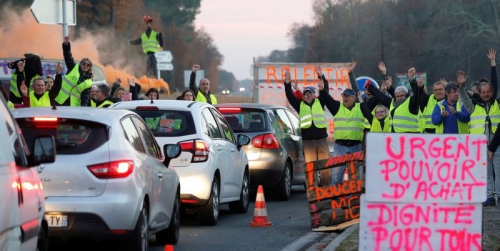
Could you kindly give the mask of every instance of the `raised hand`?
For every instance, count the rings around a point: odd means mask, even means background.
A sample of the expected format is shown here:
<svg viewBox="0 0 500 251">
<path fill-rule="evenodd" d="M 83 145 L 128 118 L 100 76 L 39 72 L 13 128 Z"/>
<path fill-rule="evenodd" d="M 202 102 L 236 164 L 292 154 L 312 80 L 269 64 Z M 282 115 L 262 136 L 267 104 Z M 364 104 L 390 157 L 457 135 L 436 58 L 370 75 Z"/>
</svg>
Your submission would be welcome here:
<svg viewBox="0 0 500 251">
<path fill-rule="evenodd" d="M 135 86 L 135 79 L 133 78 L 131 79 L 127 78 L 127 81 L 130 86 Z"/>
<path fill-rule="evenodd" d="M 65 36 L 64 38 L 64 42 L 62 43 L 67 44 L 69 43 L 69 36 Z"/>
<path fill-rule="evenodd" d="M 496 65 L 495 61 L 496 57 L 496 50 L 491 48 L 490 48 L 488 52 L 487 56 L 490 60 L 491 66 L 495 66 Z"/>
<path fill-rule="evenodd" d="M 320 91 L 324 90 L 324 83 L 322 80 L 318 82 L 318 88 Z"/>
<path fill-rule="evenodd" d="M 351 73 L 352 73 L 356 66 L 357 62 L 358 61 L 352 61 L 348 68 L 350 74 Z"/>
<path fill-rule="evenodd" d="M 459 71 L 456 76 L 457 76 L 457 84 L 459 88 L 463 88 L 465 85 L 465 83 L 467 79 L 467 77 L 464 71 Z"/>
<path fill-rule="evenodd" d="M 192 66 L 192 71 L 194 72 L 198 72 L 196 71 L 200 69 L 200 65 L 195 64 L 195 65 Z"/>
<path fill-rule="evenodd" d="M 61 63 L 58 62 L 55 68 L 56 74 L 59 75 L 62 73 L 63 68 L 61 64 Z"/>
<path fill-rule="evenodd" d="M 386 67 L 385 63 L 381 61 L 380 63 L 379 61 L 378 67 L 380 71 L 383 75 L 386 75 Z"/>
<path fill-rule="evenodd" d="M 387 88 L 388 90 L 391 86 L 392 88 L 392 76 L 388 76 L 388 78 L 386 82 Z"/>
<path fill-rule="evenodd" d="M 445 78 L 441 78 L 440 81 L 442 83 L 446 86 L 448 83 Z"/>
<path fill-rule="evenodd" d="M 415 79 L 416 71 L 417 70 L 413 67 L 409 69 L 408 72 L 408 77 L 410 81 L 414 79 Z"/>
<path fill-rule="evenodd" d="M 121 78 L 118 77 L 116 80 L 117 83 L 121 84 L 122 82 Z"/>
<path fill-rule="evenodd" d="M 290 82 L 292 82 L 292 88 L 294 91 L 298 90 L 298 82 L 294 80 Z"/>
<path fill-rule="evenodd" d="M 25 86 L 25 82 L 23 79 L 21 86 L 20 85 L 20 90 L 22 94 L 24 97 L 28 97 L 28 89 L 26 85 Z"/>
<path fill-rule="evenodd" d="M 417 80 L 417 85 L 419 88 L 424 86 L 425 80 L 425 79 L 421 74 Z"/>
<path fill-rule="evenodd" d="M 359 101 L 360 101 L 364 100 L 362 99 L 362 95 L 361 91 L 358 91 L 357 96 Z"/>
<path fill-rule="evenodd" d="M 317 65 L 315 68 L 318 76 L 321 77 L 323 75 L 322 70 L 320 65 Z"/>
<path fill-rule="evenodd" d="M 291 82 L 291 75 L 289 69 L 286 69 L 284 75 L 284 83 L 286 84 L 290 84 Z"/>
</svg>

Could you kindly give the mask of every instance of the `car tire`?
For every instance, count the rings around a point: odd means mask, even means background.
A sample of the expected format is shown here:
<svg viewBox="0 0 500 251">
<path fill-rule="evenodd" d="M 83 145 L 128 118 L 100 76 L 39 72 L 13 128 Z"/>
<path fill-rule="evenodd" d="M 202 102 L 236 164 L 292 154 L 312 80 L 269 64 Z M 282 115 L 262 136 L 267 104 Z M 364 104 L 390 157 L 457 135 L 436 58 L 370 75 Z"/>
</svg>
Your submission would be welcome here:
<svg viewBox="0 0 500 251">
<path fill-rule="evenodd" d="M 156 238 L 157 244 L 163 245 L 168 244 L 177 244 L 179 238 L 180 224 L 180 196 L 178 192 L 177 194 L 174 203 L 174 207 L 172 213 L 171 219 L 168 228 L 156 233 Z"/>
<path fill-rule="evenodd" d="M 229 208 L 231 212 L 236 213 L 246 213 L 248 210 L 250 193 L 249 195 L 249 180 L 248 173 L 246 170 L 243 177 L 241 192 L 240 193 L 240 198 L 238 201 L 230 202 L 229 204 Z"/>
<path fill-rule="evenodd" d="M 48 251 L 48 242 L 49 242 L 48 238 L 48 234 L 46 229 L 42 226 L 41 227 L 38 236 L 36 251 Z"/>
<path fill-rule="evenodd" d="M 149 233 L 148 224 L 148 213 L 146 207 L 143 207 L 140 213 L 134 230 L 133 231 L 128 243 L 124 247 L 125 250 L 130 251 L 147 251 L 148 249 Z"/>
<path fill-rule="evenodd" d="M 218 221 L 220 205 L 219 184 L 217 177 L 214 177 L 211 190 L 211 194 L 207 204 L 204 206 L 199 208 L 197 214 L 198 222 L 202 225 L 208 226 L 212 226 L 216 225 Z"/>
<path fill-rule="evenodd" d="M 282 177 L 278 185 L 275 190 L 276 194 L 277 194 L 278 200 L 285 201 L 289 200 L 291 195 L 291 168 L 289 162 L 287 161 L 285 165 Z"/>
</svg>

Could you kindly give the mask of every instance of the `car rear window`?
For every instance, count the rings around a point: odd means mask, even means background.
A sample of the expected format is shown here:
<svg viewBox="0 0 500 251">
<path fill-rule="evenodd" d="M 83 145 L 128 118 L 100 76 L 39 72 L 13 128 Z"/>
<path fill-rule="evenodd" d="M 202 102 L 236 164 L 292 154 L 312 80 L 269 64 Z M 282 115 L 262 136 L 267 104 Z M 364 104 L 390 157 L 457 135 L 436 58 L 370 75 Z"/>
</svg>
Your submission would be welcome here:
<svg viewBox="0 0 500 251">
<path fill-rule="evenodd" d="M 226 110 L 222 109 L 218 110 L 222 113 L 234 132 L 253 132 L 266 131 L 270 130 L 268 125 L 265 111 L 258 109 L 247 109 L 241 108 L 239 111 L 235 109 Z"/>
<path fill-rule="evenodd" d="M 83 120 L 71 119 L 63 119 L 57 122 L 47 121 L 33 121 L 30 119 L 18 118 L 17 121 L 28 144 L 31 145 L 36 137 L 48 135 L 53 135 L 55 139 L 56 143 L 57 154 L 67 155 L 74 154 L 83 154 L 94 150 L 104 144 L 108 139 L 106 125 L 98 123 Z"/>
<path fill-rule="evenodd" d="M 141 116 L 146 123 L 147 126 L 151 131 L 155 137 L 172 137 L 189 135 L 197 133 L 196 131 L 191 112 L 187 111 L 163 110 L 133 110 L 140 116 Z"/>
</svg>

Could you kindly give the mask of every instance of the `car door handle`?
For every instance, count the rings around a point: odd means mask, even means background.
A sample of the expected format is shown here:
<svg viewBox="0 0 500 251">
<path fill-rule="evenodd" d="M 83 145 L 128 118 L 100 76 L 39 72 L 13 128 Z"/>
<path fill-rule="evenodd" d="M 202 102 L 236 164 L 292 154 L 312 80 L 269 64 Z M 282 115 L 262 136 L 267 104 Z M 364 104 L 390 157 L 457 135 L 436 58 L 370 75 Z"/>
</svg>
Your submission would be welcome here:
<svg viewBox="0 0 500 251">
<path fill-rule="evenodd" d="M 158 173 L 158 176 L 160 179 L 163 178 L 163 174 L 162 173 Z"/>
</svg>

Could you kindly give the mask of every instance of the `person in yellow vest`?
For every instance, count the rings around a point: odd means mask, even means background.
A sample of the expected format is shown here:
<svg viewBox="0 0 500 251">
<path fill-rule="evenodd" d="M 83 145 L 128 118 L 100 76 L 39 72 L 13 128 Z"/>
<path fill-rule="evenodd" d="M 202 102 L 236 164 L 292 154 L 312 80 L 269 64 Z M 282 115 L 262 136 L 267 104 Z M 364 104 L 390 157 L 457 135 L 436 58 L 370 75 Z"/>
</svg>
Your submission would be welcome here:
<svg viewBox="0 0 500 251">
<path fill-rule="evenodd" d="M 43 78 L 38 78 L 34 80 L 31 90 L 26 91 L 22 89 L 25 88 L 24 82 L 21 88 L 23 96 L 28 98 L 29 101 L 29 107 L 49 107 L 55 105 L 54 99 L 58 94 L 60 90 L 62 83 L 62 76 L 61 74 L 63 69 L 61 64 L 59 63 L 55 67 L 56 75 L 54 84 L 50 90 L 47 90 L 47 86 Z M 24 100 L 23 102 L 27 103 L 28 101 Z"/>
<path fill-rule="evenodd" d="M 192 72 L 190 76 L 190 81 L 189 88 L 194 92 L 195 96 L 195 101 L 201 102 L 205 102 L 210 104 L 215 105 L 217 104 L 217 100 L 215 96 L 210 91 L 210 81 L 206 78 L 202 78 L 199 83 L 199 87 L 197 89 L 196 86 L 196 72 L 200 69 L 200 65 L 193 65 L 192 70 Z"/>
<path fill-rule="evenodd" d="M 339 101 L 332 98 L 328 91 L 329 89 L 329 85 L 328 81 L 320 69 L 317 68 L 317 72 L 322 78 L 318 85 L 320 91 L 319 98 L 325 105 L 333 116 L 334 124 L 334 146 L 333 156 L 339 156 L 351 153 L 362 151 L 362 144 L 364 136 L 365 122 L 365 117 L 369 117 L 370 112 L 361 97 L 361 92 L 356 93 L 353 89 L 345 88 L 342 94 L 342 101 Z M 343 182 L 344 167 L 332 168 L 332 177 L 331 184 L 338 184 Z M 362 104 L 356 102 L 358 95 Z"/>
<path fill-rule="evenodd" d="M 370 132 L 379 132 L 390 133 L 391 131 L 391 127 L 390 120 L 388 114 L 389 112 L 388 108 L 382 105 L 377 105 L 374 110 L 374 115 L 370 114 L 368 118 L 366 119 L 369 121 L 370 125 Z"/>
<path fill-rule="evenodd" d="M 391 98 L 387 96 L 369 82 L 366 87 L 380 103 L 389 109 L 390 120 L 392 121 L 391 126 L 391 132 L 402 133 L 417 133 L 421 132 L 421 128 L 419 120 L 420 110 L 419 106 L 422 95 L 424 83 L 424 79 L 422 76 L 417 80 L 415 77 L 416 69 L 411 67 L 408 71 L 408 76 L 412 90 L 414 94 L 410 95 L 406 86 L 397 86 L 395 89 L 395 98 Z"/>
<path fill-rule="evenodd" d="M 19 89 L 22 95 L 23 100 L 22 104 L 18 104 L 12 103 L 9 99 L 9 93 L 7 90 L 7 89 L 0 85 L 0 91 L 6 102 L 9 109 L 13 109 L 29 107 L 29 98 L 27 98 L 27 88 L 23 83 L 20 87 Z"/>
<path fill-rule="evenodd" d="M 110 96 L 111 89 L 109 85 L 107 84 L 100 84 L 97 86 L 96 95 L 96 107 L 99 108 L 106 108 L 112 105 L 117 102 L 119 102 L 120 101 Z"/>
<path fill-rule="evenodd" d="M 32 53 L 24 53 L 24 58 L 8 64 L 8 67 L 15 70 L 11 77 L 10 86 L 9 92 L 10 90 L 9 100 L 13 103 L 18 104 L 22 104 L 22 97 L 19 88 L 22 82 L 28 83 L 27 87 L 31 90 L 34 79 L 42 77 L 43 73 L 41 61 L 40 56 Z"/>
<path fill-rule="evenodd" d="M 324 104 L 314 95 L 316 91 L 313 87 L 308 86 L 303 89 L 303 100 L 299 100 L 294 94 L 291 83 L 291 75 L 288 69 L 286 70 L 284 76 L 285 93 L 288 101 L 292 107 L 296 110 L 299 116 L 299 125 L 303 143 L 303 150 L 305 162 L 310 162 L 323 159 L 328 159 L 330 156 L 330 152 L 327 139 L 328 135 L 327 130 L 327 125 L 324 110 Z M 328 184 L 331 176 L 331 171 L 325 171 L 321 173 L 321 181 L 325 180 L 325 184 Z"/>
<path fill-rule="evenodd" d="M 149 77 L 153 76 L 158 80 L 157 71 L 158 73 L 157 66 L 157 60 L 155 54 L 158 50 L 159 46 L 161 49 L 163 46 L 163 40 L 162 33 L 151 29 L 151 24 L 154 20 L 149 16 L 144 16 L 143 20 L 147 27 L 146 31 L 137 39 L 130 41 L 130 44 L 135 45 L 142 45 L 142 49 L 144 54 L 148 56 L 147 60 L 146 75 Z"/>
<path fill-rule="evenodd" d="M 433 94 L 429 95 L 424 91 L 422 94 L 421 104 L 420 108 L 422 112 L 420 119 L 421 126 L 425 133 L 436 133 L 436 124 L 433 123 L 432 116 L 435 108 L 438 102 L 445 100 L 445 90 L 446 82 L 442 81 L 435 82 L 432 87 L 433 89 Z"/>
<path fill-rule="evenodd" d="M 446 98 L 442 100 L 436 104 L 431 117 L 433 123 L 436 127 L 435 133 L 442 134 L 442 133 L 449 134 L 469 134 L 468 122 L 470 121 L 470 115 L 465 107 L 459 102 L 459 98 L 458 87 L 456 83 L 450 82 L 445 86 L 446 94 Z"/>
<path fill-rule="evenodd" d="M 67 72 L 63 78 L 63 82 L 60 90 L 55 99 L 56 103 L 61 106 L 90 106 L 90 92 L 92 85 L 92 79 L 93 75 L 92 70 L 92 61 L 88 58 L 84 58 L 77 64 L 72 56 L 70 40 L 68 36 L 66 36 L 62 45 L 64 58 L 67 69 Z"/>
<path fill-rule="evenodd" d="M 486 82 L 482 82 L 479 89 L 480 100 L 473 99 L 468 95 L 465 87 L 465 83 L 467 78 L 466 73 L 460 70 L 457 74 L 457 83 L 460 95 L 460 98 L 468 112 L 470 112 L 469 133 L 472 134 L 482 134 L 486 135 L 489 145 L 492 141 L 493 137 L 497 130 L 497 127 L 500 122 L 500 108 L 497 100 L 498 88 L 497 78 L 492 78 L 491 83 Z M 500 196 L 500 152 L 497 150 L 491 154 L 490 154 L 492 158 L 488 158 L 487 169 L 487 200 L 482 204 L 485 206 L 494 206 L 496 203 L 494 195 Z M 496 54 L 495 50 L 490 49 L 488 56 L 490 60 L 495 61 Z"/>
</svg>

